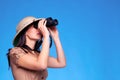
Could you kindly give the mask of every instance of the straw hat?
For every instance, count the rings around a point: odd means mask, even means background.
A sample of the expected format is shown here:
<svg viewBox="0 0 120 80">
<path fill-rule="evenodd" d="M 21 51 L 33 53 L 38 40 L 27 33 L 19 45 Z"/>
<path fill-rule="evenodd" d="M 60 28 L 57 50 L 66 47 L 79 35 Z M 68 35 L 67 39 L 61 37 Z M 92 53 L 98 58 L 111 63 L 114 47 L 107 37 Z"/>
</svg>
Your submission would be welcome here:
<svg viewBox="0 0 120 80">
<path fill-rule="evenodd" d="M 32 23 L 41 19 L 43 18 L 37 18 L 30 16 L 27 17 L 23 18 L 19 23 L 17 26 L 16 30 L 16 34 L 13 40 L 13 45 L 16 46 L 18 42 L 19 38 L 18 36 L 26 27 Z"/>
</svg>

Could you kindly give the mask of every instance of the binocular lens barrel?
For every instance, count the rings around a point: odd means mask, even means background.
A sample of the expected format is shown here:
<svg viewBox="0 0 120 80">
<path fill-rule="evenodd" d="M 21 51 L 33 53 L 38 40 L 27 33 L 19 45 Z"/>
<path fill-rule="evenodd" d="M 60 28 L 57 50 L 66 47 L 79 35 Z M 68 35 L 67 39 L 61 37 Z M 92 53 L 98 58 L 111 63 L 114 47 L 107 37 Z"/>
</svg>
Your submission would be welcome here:
<svg viewBox="0 0 120 80">
<path fill-rule="evenodd" d="M 58 25 L 58 20 L 57 19 L 53 19 L 50 17 L 45 19 L 47 20 L 46 26 L 49 27 L 55 26 Z"/>
</svg>

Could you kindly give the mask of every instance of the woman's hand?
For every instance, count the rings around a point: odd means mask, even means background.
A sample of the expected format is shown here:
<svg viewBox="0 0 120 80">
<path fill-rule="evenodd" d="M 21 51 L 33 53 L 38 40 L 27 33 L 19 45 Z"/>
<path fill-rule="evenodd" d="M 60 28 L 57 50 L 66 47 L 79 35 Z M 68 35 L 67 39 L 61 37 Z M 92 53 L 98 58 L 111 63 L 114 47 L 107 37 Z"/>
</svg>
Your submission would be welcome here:
<svg viewBox="0 0 120 80">
<path fill-rule="evenodd" d="M 43 19 L 39 21 L 38 24 L 38 28 L 43 36 L 44 37 L 48 36 L 47 37 L 49 36 L 49 32 L 46 26 L 46 21 L 47 20 Z"/>
<path fill-rule="evenodd" d="M 53 26 L 47 29 L 49 30 L 51 36 L 52 36 L 53 39 L 59 37 L 59 33 L 56 27 L 57 26 Z"/>
</svg>

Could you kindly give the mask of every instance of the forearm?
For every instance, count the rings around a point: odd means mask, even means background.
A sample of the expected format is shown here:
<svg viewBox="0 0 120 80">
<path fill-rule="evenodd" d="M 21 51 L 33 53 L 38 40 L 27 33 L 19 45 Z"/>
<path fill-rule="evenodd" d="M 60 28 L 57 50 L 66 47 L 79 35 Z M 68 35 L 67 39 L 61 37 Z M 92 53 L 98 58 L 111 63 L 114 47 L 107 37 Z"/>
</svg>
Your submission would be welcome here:
<svg viewBox="0 0 120 80">
<path fill-rule="evenodd" d="M 54 38 L 54 42 L 56 47 L 57 57 L 57 62 L 61 65 L 66 65 L 66 61 L 63 48 L 62 49 L 62 45 L 60 41 L 59 37 L 55 37 L 57 38 Z"/>
<path fill-rule="evenodd" d="M 41 63 L 39 64 L 43 66 L 44 69 L 45 67 L 46 69 L 48 60 L 49 52 L 49 43 L 50 45 L 49 37 L 45 37 L 42 44 L 42 48 L 40 53 L 38 57 L 38 62 Z"/>
</svg>

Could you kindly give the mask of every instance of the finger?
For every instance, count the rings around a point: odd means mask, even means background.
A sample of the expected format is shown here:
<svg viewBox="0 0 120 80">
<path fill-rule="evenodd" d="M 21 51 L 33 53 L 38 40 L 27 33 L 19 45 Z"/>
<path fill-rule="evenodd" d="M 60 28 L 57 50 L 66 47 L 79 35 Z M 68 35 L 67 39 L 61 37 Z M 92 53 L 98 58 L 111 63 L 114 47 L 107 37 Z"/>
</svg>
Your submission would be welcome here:
<svg viewBox="0 0 120 80">
<path fill-rule="evenodd" d="M 41 27 L 43 26 L 43 23 L 45 19 L 41 19 L 43 20 L 40 20 L 38 24 L 40 28 Z"/>
<path fill-rule="evenodd" d="M 45 19 L 43 25 L 46 26 L 47 21 Z"/>
</svg>

